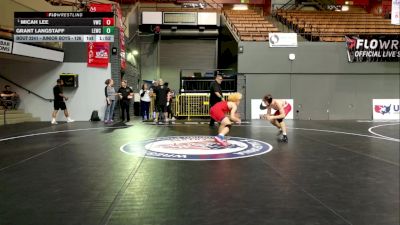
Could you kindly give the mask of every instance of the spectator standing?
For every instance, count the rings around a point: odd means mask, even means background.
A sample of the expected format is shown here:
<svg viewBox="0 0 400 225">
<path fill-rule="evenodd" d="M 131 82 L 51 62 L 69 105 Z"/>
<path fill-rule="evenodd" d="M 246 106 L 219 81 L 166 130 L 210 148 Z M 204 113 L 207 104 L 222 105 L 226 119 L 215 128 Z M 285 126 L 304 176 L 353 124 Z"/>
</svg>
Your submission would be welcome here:
<svg viewBox="0 0 400 225">
<path fill-rule="evenodd" d="M 156 114 L 155 122 L 158 122 L 159 117 L 159 115 L 161 120 L 165 121 L 167 117 L 167 106 L 166 108 L 167 102 L 167 95 L 169 91 L 169 90 L 164 84 L 163 80 L 161 79 L 159 79 L 158 83 L 159 85 L 155 87 L 154 87 L 153 91 L 156 96 L 155 102 Z"/>
<path fill-rule="evenodd" d="M 173 114 L 172 105 L 173 100 L 174 96 L 173 90 L 169 89 L 168 84 L 169 83 L 165 82 L 165 86 L 168 88 L 167 99 L 166 108 L 167 106 L 167 120 L 171 119 L 173 122 L 175 119 L 175 118 Z"/>
<path fill-rule="evenodd" d="M 106 85 L 105 90 L 106 104 L 107 102 L 104 119 L 104 123 L 113 123 L 113 117 L 116 101 L 116 94 L 117 96 L 114 86 L 114 81 L 111 79 L 107 79 L 105 82 Z"/>
<path fill-rule="evenodd" d="M 149 111 L 150 107 L 151 98 L 150 97 L 150 91 L 147 83 L 143 83 L 141 90 L 139 91 L 140 97 L 141 111 L 142 121 L 150 119 Z"/>
<path fill-rule="evenodd" d="M 126 115 L 127 122 L 130 122 L 130 116 L 129 111 L 130 101 L 133 97 L 133 90 L 129 87 L 127 85 L 127 81 L 125 80 L 124 79 L 121 83 L 121 87 L 119 88 L 118 93 L 120 98 L 121 112 L 121 118 L 123 123 L 125 120 L 125 113 Z"/>
</svg>

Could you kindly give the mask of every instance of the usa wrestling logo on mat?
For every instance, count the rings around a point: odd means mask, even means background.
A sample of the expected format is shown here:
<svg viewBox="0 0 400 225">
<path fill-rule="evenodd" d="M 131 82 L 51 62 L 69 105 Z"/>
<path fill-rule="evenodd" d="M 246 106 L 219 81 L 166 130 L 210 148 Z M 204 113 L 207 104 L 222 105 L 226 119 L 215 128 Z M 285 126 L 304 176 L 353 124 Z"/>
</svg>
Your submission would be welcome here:
<svg viewBox="0 0 400 225">
<path fill-rule="evenodd" d="M 120 150 L 123 152 L 128 154 L 150 158 L 172 160 L 219 160 L 243 158 L 264 154 L 272 150 L 273 148 L 270 144 L 260 141 L 252 139 L 236 137 L 228 137 L 228 146 L 224 147 L 215 142 L 213 136 L 172 136 L 170 137 L 162 137 L 141 141 L 134 141 L 121 146 Z"/>
</svg>

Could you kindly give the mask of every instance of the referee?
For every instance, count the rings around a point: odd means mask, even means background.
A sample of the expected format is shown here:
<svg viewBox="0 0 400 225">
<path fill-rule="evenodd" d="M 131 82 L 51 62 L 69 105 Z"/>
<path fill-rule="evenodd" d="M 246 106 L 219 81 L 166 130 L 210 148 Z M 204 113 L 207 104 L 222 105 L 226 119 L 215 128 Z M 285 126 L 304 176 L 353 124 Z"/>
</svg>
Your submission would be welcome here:
<svg viewBox="0 0 400 225">
<path fill-rule="evenodd" d="M 210 95 L 209 106 L 210 108 L 217 103 L 221 101 L 224 101 L 222 93 L 221 84 L 223 78 L 221 74 L 217 74 L 215 77 L 215 80 L 211 83 L 210 88 Z M 212 127 L 214 126 L 215 120 L 212 118 L 210 118 L 210 121 L 209 126 Z"/>
</svg>

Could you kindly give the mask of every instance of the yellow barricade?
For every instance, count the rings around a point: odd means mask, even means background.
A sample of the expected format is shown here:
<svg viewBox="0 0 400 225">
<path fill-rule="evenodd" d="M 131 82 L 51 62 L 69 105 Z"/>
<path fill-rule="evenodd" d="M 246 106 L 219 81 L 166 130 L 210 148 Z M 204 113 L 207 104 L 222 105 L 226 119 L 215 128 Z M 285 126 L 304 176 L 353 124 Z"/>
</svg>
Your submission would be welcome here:
<svg viewBox="0 0 400 225">
<path fill-rule="evenodd" d="M 189 94 L 184 94 L 176 95 L 173 101 L 172 106 L 172 110 L 175 117 L 187 117 L 189 121 L 191 117 L 209 117 L 209 93 L 191 93 Z M 152 115 L 155 109 L 155 105 L 154 102 L 155 98 L 153 96 L 150 106 L 150 111 Z M 223 94 L 226 101 L 228 97 L 227 94 Z"/>
<path fill-rule="evenodd" d="M 179 95 L 175 97 L 176 102 L 175 107 L 175 111 L 177 116 L 183 116 L 188 117 L 188 120 L 190 120 L 190 117 L 205 117 L 209 116 L 209 94 L 185 94 L 183 95 Z"/>
</svg>

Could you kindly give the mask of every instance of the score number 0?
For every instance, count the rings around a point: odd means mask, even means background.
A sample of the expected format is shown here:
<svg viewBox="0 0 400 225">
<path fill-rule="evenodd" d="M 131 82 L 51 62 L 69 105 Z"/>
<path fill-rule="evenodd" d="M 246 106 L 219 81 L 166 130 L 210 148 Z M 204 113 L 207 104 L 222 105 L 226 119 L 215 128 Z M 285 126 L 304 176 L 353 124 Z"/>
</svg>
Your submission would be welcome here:
<svg viewBox="0 0 400 225">
<path fill-rule="evenodd" d="M 103 19 L 102 23 L 103 21 L 103 26 L 114 26 L 114 18 L 103 18 L 102 21 Z"/>
</svg>

